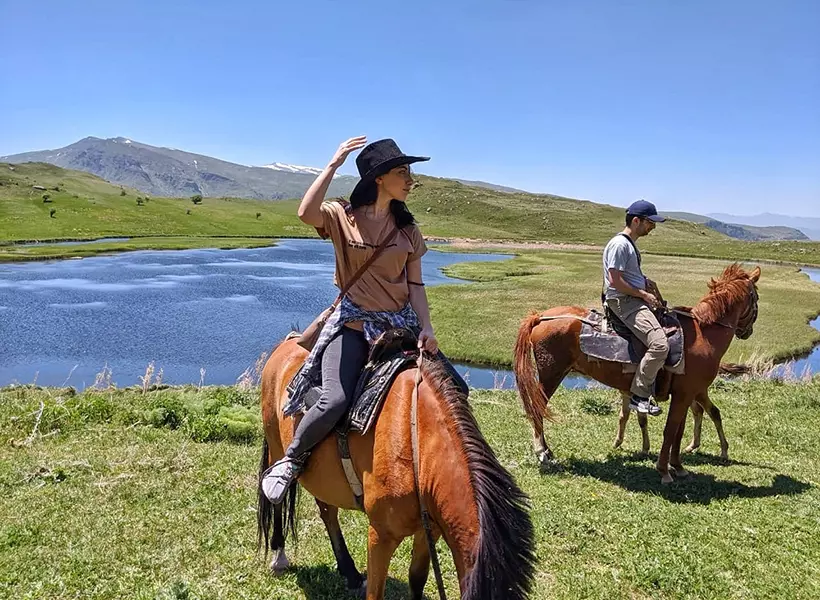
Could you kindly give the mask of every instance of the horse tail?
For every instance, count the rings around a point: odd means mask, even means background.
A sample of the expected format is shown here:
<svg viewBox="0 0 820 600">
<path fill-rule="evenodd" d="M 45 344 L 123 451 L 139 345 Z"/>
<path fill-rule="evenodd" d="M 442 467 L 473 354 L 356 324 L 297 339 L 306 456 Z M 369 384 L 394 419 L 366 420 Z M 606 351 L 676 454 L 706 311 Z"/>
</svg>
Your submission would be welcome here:
<svg viewBox="0 0 820 600">
<path fill-rule="evenodd" d="M 298 482 L 294 481 L 288 491 L 286 499 L 282 502 L 283 514 L 283 520 L 285 524 L 283 531 L 286 540 L 288 529 L 291 533 L 295 542 L 298 542 L 297 527 L 297 517 L 296 502 L 297 504 L 299 486 Z"/>
<path fill-rule="evenodd" d="M 281 541 L 283 545 L 286 540 L 288 528 L 292 532 L 294 541 L 298 541 L 296 515 L 297 494 L 299 486 L 296 481 L 292 484 L 285 499 L 280 506 L 274 506 L 263 492 L 261 483 L 263 473 L 269 468 L 269 446 L 266 438 L 263 443 L 259 472 L 257 499 L 257 552 L 264 546 L 264 553 L 266 558 L 270 543 L 272 525 L 274 530 L 274 538 L 278 537 L 280 531 L 282 536 Z M 280 542 L 274 539 L 275 544 Z"/>
<path fill-rule="evenodd" d="M 268 553 L 271 526 L 273 505 L 264 493 L 262 487 L 262 474 L 269 468 L 269 447 L 267 438 L 264 438 L 258 476 L 257 507 L 257 552 L 261 549 L 264 543 L 264 552 L 266 558 Z"/>
<path fill-rule="evenodd" d="M 552 420 L 552 415 L 548 405 L 548 399 L 538 379 L 535 367 L 531 337 L 532 330 L 540 321 L 540 314 L 532 313 L 521 322 L 514 350 L 514 372 L 517 385 L 524 409 L 529 419 L 533 422 L 539 422 L 544 419 Z"/>
<path fill-rule="evenodd" d="M 720 363 L 719 368 L 719 373 L 722 374 L 731 375 L 735 376 L 740 375 L 751 373 L 752 369 L 751 366 L 745 364 L 727 363 Z"/>
</svg>

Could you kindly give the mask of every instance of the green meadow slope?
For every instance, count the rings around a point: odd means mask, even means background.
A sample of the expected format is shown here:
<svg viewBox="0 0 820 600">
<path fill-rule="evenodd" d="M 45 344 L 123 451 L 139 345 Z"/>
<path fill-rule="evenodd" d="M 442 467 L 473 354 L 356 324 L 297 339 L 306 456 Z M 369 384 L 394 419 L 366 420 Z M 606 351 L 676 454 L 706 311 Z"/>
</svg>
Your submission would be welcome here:
<svg viewBox="0 0 820 600">
<path fill-rule="evenodd" d="M 269 201 L 223 198 L 206 198 L 197 206 L 188 198 L 147 198 L 140 192 L 115 186 L 93 175 L 40 163 L 12 165 L 0 163 L 0 245 L 0 260 L 26 259 L 33 254 L 55 257 L 79 255 L 71 247 L 41 248 L 36 251 L 8 246 L 12 241 L 35 240 L 92 239 L 106 237 L 151 237 L 150 248 L 180 247 L 179 240 L 164 246 L 159 238 L 166 237 L 288 237 L 315 236 L 315 232 L 295 218 L 297 200 Z M 481 187 L 472 187 L 453 180 L 420 176 L 418 188 L 411 194 L 410 205 L 425 234 L 430 237 L 506 241 L 523 241 L 603 245 L 623 224 L 623 208 L 560 197 L 519 192 L 509 193 Z M 694 222 L 669 220 L 642 242 L 642 248 L 649 253 L 734 259 L 767 260 L 820 265 L 820 243 L 791 241 L 749 242 L 734 239 Z M 144 247 L 148 242 L 133 241 L 129 248 L 105 246 L 100 251 Z M 81 252 L 90 253 L 96 249 L 87 247 Z M 202 246 L 201 240 L 190 245 Z"/>
</svg>

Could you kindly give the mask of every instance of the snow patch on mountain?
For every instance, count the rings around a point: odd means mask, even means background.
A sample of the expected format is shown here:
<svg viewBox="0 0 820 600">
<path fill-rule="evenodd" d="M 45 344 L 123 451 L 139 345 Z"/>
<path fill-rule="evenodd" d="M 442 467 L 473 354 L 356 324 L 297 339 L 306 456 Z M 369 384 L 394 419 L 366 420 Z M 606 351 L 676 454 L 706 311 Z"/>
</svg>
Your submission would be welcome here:
<svg viewBox="0 0 820 600">
<path fill-rule="evenodd" d="M 316 175 L 320 174 L 323 169 L 315 167 L 288 164 L 277 162 L 265 165 L 261 167 L 274 170 L 293 173 L 298 173 Z"/>
</svg>

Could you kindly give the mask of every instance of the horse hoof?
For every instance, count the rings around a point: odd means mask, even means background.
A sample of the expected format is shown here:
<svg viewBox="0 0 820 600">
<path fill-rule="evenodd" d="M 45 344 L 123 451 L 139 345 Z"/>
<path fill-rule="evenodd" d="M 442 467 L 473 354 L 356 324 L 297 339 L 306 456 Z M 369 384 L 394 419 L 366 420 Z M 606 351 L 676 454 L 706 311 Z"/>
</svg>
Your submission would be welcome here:
<svg viewBox="0 0 820 600">
<path fill-rule="evenodd" d="M 613 449 L 616 449 L 620 448 L 623 442 L 623 439 L 620 439 L 616 438 L 613 444 Z"/>
<path fill-rule="evenodd" d="M 270 570 L 273 575 L 277 577 L 282 575 L 290 568 L 290 563 L 285 553 L 284 549 L 277 551 L 270 565 Z"/>
<path fill-rule="evenodd" d="M 683 451 L 683 452 L 688 454 L 693 452 L 699 448 L 699 446 L 694 445 L 690 445 L 686 447 Z"/>
<path fill-rule="evenodd" d="M 538 454 L 538 459 L 539 465 L 542 470 L 553 470 L 558 463 L 549 450 L 545 450 Z"/>
<path fill-rule="evenodd" d="M 363 583 L 353 592 L 356 597 L 364 600 L 367 595 L 367 581 L 368 580 L 364 579 Z"/>
<path fill-rule="evenodd" d="M 686 469 L 681 466 L 677 467 L 670 467 L 672 471 L 677 479 L 683 479 L 689 476 L 690 474 Z"/>
<path fill-rule="evenodd" d="M 673 477 L 668 473 L 666 473 L 662 475 L 661 483 L 664 485 L 668 485 L 674 482 L 674 481 Z"/>
<path fill-rule="evenodd" d="M 721 452 L 720 459 L 721 457 L 721 460 L 728 463 L 730 459 L 729 458 L 728 452 Z"/>
</svg>

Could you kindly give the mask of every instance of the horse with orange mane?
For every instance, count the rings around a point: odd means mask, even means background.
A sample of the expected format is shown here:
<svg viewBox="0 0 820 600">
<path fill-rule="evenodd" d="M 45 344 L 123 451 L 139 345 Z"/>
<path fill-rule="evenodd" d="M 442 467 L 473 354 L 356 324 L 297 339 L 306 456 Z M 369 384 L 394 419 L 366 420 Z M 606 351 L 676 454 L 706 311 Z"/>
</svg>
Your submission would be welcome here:
<svg viewBox="0 0 820 600">
<path fill-rule="evenodd" d="M 685 373 L 672 375 L 670 385 L 671 401 L 656 467 L 666 484 L 674 481 L 669 468 L 681 479 L 688 474 L 682 465 L 680 448 L 689 406 L 694 402 L 705 408 L 713 406 L 708 396 L 708 389 L 720 370 L 722 359 L 734 336 L 745 340 L 752 334 L 758 311 L 758 297 L 756 284 L 760 276 L 759 266 L 748 273 L 736 263 L 726 268 L 720 278 L 710 280 L 709 291 L 694 308 L 677 307 L 683 329 Z M 514 372 L 525 412 L 532 425 L 534 449 L 542 464 L 552 459 L 552 453 L 544 438 L 544 420 L 551 418 L 548 402 L 566 375 L 573 370 L 623 392 L 630 391 L 632 373 L 624 373 L 620 363 L 588 358 L 580 349 L 581 320 L 572 316 L 584 318 L 589 310 L 576 306 L 561 306 L 528 316 L 522 321 L 514 351 Z M 564 314 L 567 318 L 549 319 Z M 716 425 L 721 420 L 717 411 Z M 722 443 L 725 453 L 725 437 Z"/>
<path fill-rule="evenodd" d="M 443 537 L 452 554 L 463 600 L 524 600 L 531 587 L 535 563 L 533 527 L 528 514 L 528 499 L 497 459 L 483 437 L 465 397 L 438 361 L 424 359 L 421 368 L 423 377 L 417 388 L 416 368 L 401 372 L 393 383 L 375 423 L 365 435 L 349 434 L 349 452 L 364 493 L 363 508 L 369 520 L 367 580 L 358 572 L 349 553 L 338 520 L 338 508 L 357 510 L 358 506 L 339 457 L 334 434 L 317 444 L 297 482 L 315 498 L 330 539 L 339 570 L 350 589 L 366 590 L 366 600 L 383 600 L 389 562 L 402 539 L 414 536 L 409 578 L 412 599 L 421 600 L 431 561 L 421 517 L 420 494 L 428 510 L 434 538 Z M 262 373 L 262 415 L 265 434 L 259 473 L 258 516 L 259 543 L 274 553 L 271 569 L 277 574 L 290 566 L 285 553 L 286 521 L 295 534 L 295 504 L 297 484 L 292 486 L 284 503 L 273 506 L 262 490 L 261 477 L 271 464 L 283 457 L 299 419 L 282 416 L 289 383 L 308 355 L 293 339 L 287 339 L 273 351 Z M 418 444 L 411 443 L 411 411 L 416 388 Z M 414 474 L 414 449 L 418 454 L 418 487 Z"/>
</svg>

